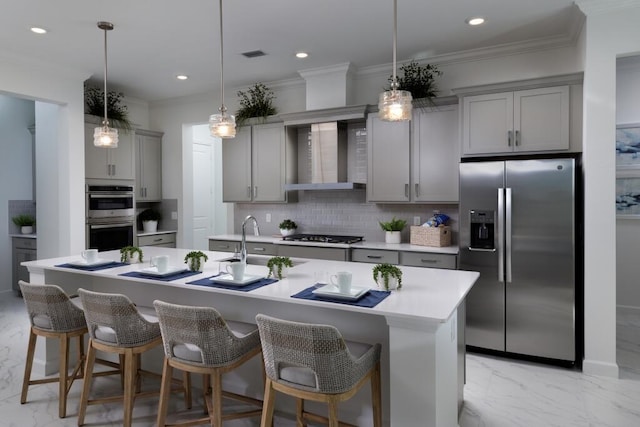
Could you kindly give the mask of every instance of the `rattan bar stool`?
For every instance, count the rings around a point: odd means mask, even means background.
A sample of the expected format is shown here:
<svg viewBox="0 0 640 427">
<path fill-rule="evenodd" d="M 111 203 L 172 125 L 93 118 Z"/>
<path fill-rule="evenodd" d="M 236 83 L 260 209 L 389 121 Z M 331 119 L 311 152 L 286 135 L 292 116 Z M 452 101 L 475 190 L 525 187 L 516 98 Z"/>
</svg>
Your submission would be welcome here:
<svg viewBox="0 0 640 427">
<path fill-rule="evenodd" d="M 260 340 L 256 325 L 224 320 L 215 308 L 178 305 L 156 300 L 154 304 L 159 319 L 165 354 L 160 401 L 157 426 L 183 426 L 207 423 L 214 427 L 222 427 L 222 421 L 261 415 L 262 401 L 257 399 L 222 390 L 222 375 L 237 368 L 255 356 L 261 355 Z M 174 368 L 184 371 L 203 375 L 203 386 L 207 416 L 196 420 L 182 420 L 167 425 L 166 420 L 169 396 L 168 389 Z M 259 409 L 238 412 L 222 413 L 222 396 L 258 406 Z"/>
<path fill-rule="evenodd" d="M 322 422 L 332 427 L 351 425 L 338 421 L 337 407 L 338 403 L 349 399 L 370 379 L 371 383 L 373 418 L 373 426 L 378 427 L 382 426 L 380 371 L 380 344 L 370 345 L 345 341 L 338 330 L 333 326 L 301 323 L 282 320 L 259 314 L 256 318 L 261 340 L 267 377 L 261 426 L 268 427 L 272 424 L 276 391 L 295 397 L 297 401 L 297 426 L 307 426 L 306 421 Z M 304 410 L 304 399 L 328 403 L 328 418 Z"/>
<path fill-rule="evenodd" d="M 24 404 L 27 400 L 28 389 L 30 385 L 59 382 L 59 417 L 63 419 L 66 415 L 66 406 L 68 394 L 74 381 L 84 376 L 83 366 L 85 358 L 84 334 L 88 332 L 84 314 L 79 299 L 72 300 L 59 286 L 44 284 L 34 284 L 19 280 L 19 284 L 31 323 L 26 361 L 20 403 Z M 59 340 L 59 376 L 52 378 L 31 380 L 31 376 L 37 336 L 48 338 L 55 338 Z M 78 360 L 69 375 L 69 347 L 71 338 L 78 338 Z M 99 373 L 103 376 L 120 372 L 112 370 Z M 109 365 L 117 368 L 117 364 L 103 362 Z"/>
<path fill-rule="evenodd" d="M 160 375 L 142 370 L 140 362 L 140 355 L 162 343 L 159 325 L 155 316 L 143 315 L 126 295 L 94 292 L 80 288 L 78 291 L 83 304 L 90 338 L 86 360 L 85 372 L 93 372 L 97 351 L 119 355 L 124 364 L 124 395 L 90 399 L 91 380 L 89 376 L 84 382 L 78 417 L 78 426 L 83 425 L 87 406 L 96 404 L 123 401 L 124 405 L 124 415 L 123 426 L 131 427 L 134 402 L 135 398 L 158 395 L 159 391 L 140 392 L 141 375 L 145 374 L 160 377 Z M 186 407 L 191 407 L 190 380 L 186 374 L 180 391 L 184 391 Z"/>
</svg>

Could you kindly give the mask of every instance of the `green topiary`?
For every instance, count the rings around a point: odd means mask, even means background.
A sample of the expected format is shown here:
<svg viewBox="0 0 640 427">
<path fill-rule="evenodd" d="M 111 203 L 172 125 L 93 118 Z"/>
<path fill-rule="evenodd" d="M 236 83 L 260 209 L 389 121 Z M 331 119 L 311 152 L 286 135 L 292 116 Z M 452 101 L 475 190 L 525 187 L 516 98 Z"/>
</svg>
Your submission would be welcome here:
<svg viewBox="0 0 640 427">
<path fill-rule="evenodd" d="M 276 114 L 278 110 L 273 106 L 274 92 L 261 82 L 255 84 L 246 91 L 238 91 L 237 94 L 240 98 L 239 103 L 241 108 L 235 113 L 236 122 L 240 127 L 248 118 L 259 117 L 266 118 L 267 116 Z"/>
<path fill-rule="evenodd" d="M 384 231 L 401 231 L 406 226 L 407 222 L 406 220 L 398 219 L 397 218 L 396 220 L 395 215 L 392 220 L 387 222 L 382 222 L 378 221 L 381 227 Z"/>
</svg>

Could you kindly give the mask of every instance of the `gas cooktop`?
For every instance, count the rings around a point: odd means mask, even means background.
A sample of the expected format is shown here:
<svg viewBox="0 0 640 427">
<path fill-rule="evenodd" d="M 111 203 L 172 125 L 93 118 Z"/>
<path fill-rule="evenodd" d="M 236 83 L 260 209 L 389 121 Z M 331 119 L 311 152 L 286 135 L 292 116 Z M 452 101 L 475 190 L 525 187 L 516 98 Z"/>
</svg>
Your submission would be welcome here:
<svg viewBox="0 0 640 427">
<path fill-rule="evenodd" d="M 316 242 L 326 243 L 330 243 L 349 244 L 362 241 L 364 237 L 360 236 L 347 236 L 335 235 L 313 234 L 296 234 L 283 237 L 283 240 L 288 241 Z"/>
</svg>

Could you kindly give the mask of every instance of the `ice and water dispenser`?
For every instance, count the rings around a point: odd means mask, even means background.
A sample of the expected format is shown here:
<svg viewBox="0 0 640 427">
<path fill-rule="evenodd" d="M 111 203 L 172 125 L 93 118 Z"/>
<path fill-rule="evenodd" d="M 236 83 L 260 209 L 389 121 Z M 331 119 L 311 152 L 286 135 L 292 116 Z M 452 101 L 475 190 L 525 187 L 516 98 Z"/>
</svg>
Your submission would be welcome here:
<svg viewBox="0 0 640 427">
<path fill-rule="evenodd" d="M 494 237 L 495 229 L 495 216 L 494 211 L 476 210 L 469 210 L 470 220 L 470 249 L 481 249 L 490 250 L 495 249 L 495 241 Z"/>
</svg>

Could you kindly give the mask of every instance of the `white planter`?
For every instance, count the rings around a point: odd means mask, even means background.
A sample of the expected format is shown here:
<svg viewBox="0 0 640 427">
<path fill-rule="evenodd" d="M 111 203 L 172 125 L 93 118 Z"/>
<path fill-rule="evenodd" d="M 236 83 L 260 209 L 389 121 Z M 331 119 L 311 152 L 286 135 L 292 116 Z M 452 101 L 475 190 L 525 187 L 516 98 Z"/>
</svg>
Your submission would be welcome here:
<svg viewBox="0 0 640 427">
<path fill-rule="evenodd" d="M 401 241 L 401 232 L 399 231 L 386 231 L 385 234 L 385 241 L 386 243 L 399 244 Z"/>
<path fill-rule="evenodd" d="M 202 259 L 200 260 L 200 264 L 198 269 L 195 268 L 194 263 L 195 265 L 195 260 L 191 259 L 190 258 L 187 264 L 190 271 L 203 271 L 204 266 L 205 262 L 204 259 Z"/>
<path fill-rule="evenodd" d="M 283 237 L 284 237 L 295 234 L 296 233 L 296 229 L 280 229 L 280 232 Z"/>
<path fill-rule="evenodd" d="M 20 230 L 21 232 L 21 234 L 32 234 L 33 232 L 33 226 L 22 226 Z"/>
<path fill-rule="evenodd" d="M 135 264 L 140 262 L 139 259 L 139 255 L 137 252 L 131 255 L 127 254 L 126 253 L 124 262 L 125 262 L 129 264 Z"/>
<path fill-rule="evenodd" d="M 143 221 L 143 231 L 146 233 L 156 232 L 157 230 L 158 221 Z"/>
<path fill-rule="evenodd" d="M 389 277 L 388 284 L 388 289 L 385 286 L 384 279 L 383 277 L 379 277 L 377 281 L 378 288 L 382 290 L 395 290 L 398 288 L 398 281 L 396 277 Z"/>
</svg>

